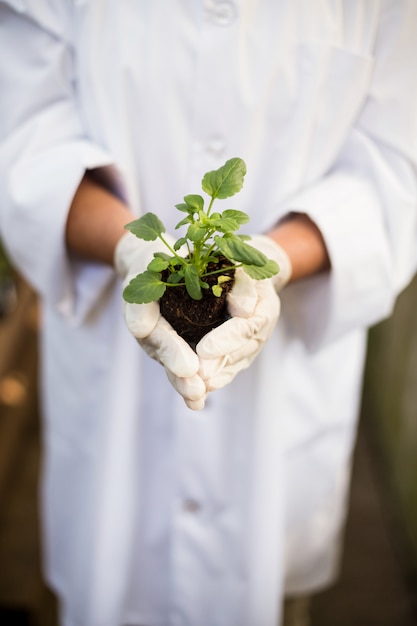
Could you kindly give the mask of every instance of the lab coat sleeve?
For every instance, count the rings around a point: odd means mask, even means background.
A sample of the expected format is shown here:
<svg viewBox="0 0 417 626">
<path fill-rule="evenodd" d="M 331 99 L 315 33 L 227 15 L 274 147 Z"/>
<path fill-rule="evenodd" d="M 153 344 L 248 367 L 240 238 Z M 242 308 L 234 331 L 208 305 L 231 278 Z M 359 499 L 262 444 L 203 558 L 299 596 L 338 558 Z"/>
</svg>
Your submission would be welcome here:
<svg viewBox="0 0 417 626">
<path fill-rule="evenodd" d="M 331 259 L 331 271 L 290 285 L 283 294 L 283 306 L 295 334 L 314 350 L 357 328 L 366 328 L 380 321 L 392 312 L 396 297 L 412 278 L 417 268 L 417 39 L 416 34 L 417 4 L 405 1 L 383 2 L 375 45 L 375 64 L 366 101 L 336 161 L 324 177 L 286 201 L 281 208 L 282 213 L 294 211 L 308 214 L 321 230 Z"/>
<path fill-rule="evenodd" d="M 57 308 L 73 323 L 78 323 L 87 316 L 114 276 L 113 269 L 97 264 L 70 261 L 65 248 L 65 226 L 71 201 L 86 169 L 105 167 L 109 179 L 116 179 L 112 156 L 85 136 L 75 105 L 70 38 L 69 3 L 46 0 L 10 0 L 0 3 L 0 76 L 1 88 L 0 109 L 0 179 L 2 194 L 0 213 L 0 235 L 13 263 L 34 287 L 48 305 Z"/>
</svg>

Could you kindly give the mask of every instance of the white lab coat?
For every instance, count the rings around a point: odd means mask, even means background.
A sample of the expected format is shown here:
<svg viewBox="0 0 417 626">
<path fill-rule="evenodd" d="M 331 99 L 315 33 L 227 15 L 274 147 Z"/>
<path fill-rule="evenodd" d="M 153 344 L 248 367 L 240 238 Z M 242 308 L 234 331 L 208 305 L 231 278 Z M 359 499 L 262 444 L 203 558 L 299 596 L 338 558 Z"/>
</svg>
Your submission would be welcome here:
<svg viewBox="0 0 417 626">
<path fill-rule="evenodd" d="M 364 358 L 366 328 L 391 313 L 396 296 L 416 270 L 417 52 L 417 6 L 414 1 L 257 0 L 152 0 L 9 0 L 0 3 L 0 118 L 1 234 L 14 262 L 37 289 L 43 302 L 42 359 L 44 434 L 42 492 L 46 575 L 62 601 L 62 623 L 66 626 L 276 626 L 283 594 L 316 590 L 331 582 L 337 572 Z M 203 412 L 190 412 L 168 383 L 162 367 L 147 358 L 126 330 L 121 311 L 121 289 L 112 269 L 67 258 L 63 233 L 70 202 L 86 168 L 100 168 L 104 183 L 126 198 L 135 213 L 157 211 L 171 232 L 179 217 L 173 206 L 187 193 L 199 193 L 202 174 L 235 155 L 244 158 L 248 169 L 243 191 L 217 208 L 245 209 L 251 216 L 248 232 L 264 232 L 291 209 L 309 214 L 322 230 L 332 262 L 331 273 L 299 282 L 282 291 L 282 313 L 273 336 L 253 365 L 225 389 L 212 393 Z"/>
</svg>

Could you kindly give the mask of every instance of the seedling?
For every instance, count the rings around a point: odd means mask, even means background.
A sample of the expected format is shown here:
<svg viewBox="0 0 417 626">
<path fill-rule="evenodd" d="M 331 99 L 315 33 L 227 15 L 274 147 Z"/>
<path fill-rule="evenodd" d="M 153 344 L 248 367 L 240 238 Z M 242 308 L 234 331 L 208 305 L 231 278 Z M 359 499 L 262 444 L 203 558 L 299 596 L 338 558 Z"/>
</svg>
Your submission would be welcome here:
<svg viewBox="0 0 417 626">
<path fill-rule="evenodd" d="M 131 280 L 124 290 L 123 297 L 128 303 L 147 303 L 160 300 L 167 290 L 180 286 L 185 286 L 187 292 L 193 300 L 202 300 L 204 290 L 210 290 L 217 298 L 222 295 L 225 283 L 232 280 L 230 273 L 240 266 L 252 278 L 258 280 L 274 276 L 279 270 L 278 264 L 247 243 L 250 237 L 235 233 L 241 226 L 249 221 L 249 216 L 243 211 L 227 209 L 221 213 L 212 211 L 214 201 L 231 197 L 242 189 L 246 168 L 245 162 L 239 158 L 232 158 L 218 169 L 205 174 L 202 180 L 202 189 L 210 198 L 205 210 L 205 199 L 200 195 L 186 195 L 182 203 L 175 205 L 178 210 L 185 213 L 185 217 L 176 225 L 176 229 L 187 227 L 185 235 L 180 237 L 172 247 L 164 238 L 165 226 L 154 213 L 148 213 L 126 225 L 126 229 L 139 238 L 148 241 L 153 241 L 159 238 L 166 248 L 166 252 L 155 253 L 146 270 Z M 211 289 L 206 278 L 218 274 L 217 280 Z M 230 264 L 219 268 L 218 263 L 223 256 Z M 178 252 L 186 250 L 185 257 Z"/>
</svg>

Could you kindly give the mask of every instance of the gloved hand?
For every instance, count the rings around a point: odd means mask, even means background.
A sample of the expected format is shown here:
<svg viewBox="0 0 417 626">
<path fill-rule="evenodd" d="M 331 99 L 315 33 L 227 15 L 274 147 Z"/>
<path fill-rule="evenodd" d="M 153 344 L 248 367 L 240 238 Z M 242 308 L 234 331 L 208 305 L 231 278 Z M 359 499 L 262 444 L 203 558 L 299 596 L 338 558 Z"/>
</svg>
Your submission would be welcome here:
<svg viewBox="0 0 417 626">
<path fill-rule="evenodd" d="M 171 383 L 184 399 L 188 407 L 195 410 L 203 409 L 206 395 L 206 387 L 198 373 L 199 365 L 199 359 L 193 350 L 176 332 L 172 327 L 160 314 L 159 302 L 154 302 L 147 304 L 131 304 L 123 301 L 124 314 L 126 323 L 129 330 L 149 356 L 161 363 L 164 367 Z M 114 265 L 118 274 L 123 282 L 123 288 L 138 274 L 146 270 L 148 263 L 152 260 L 154 252 L 167 252 L 160 240 L 152 241 L 146 241 L 139 239 L 130 233 L 126 233 L 119 241 L 116 247 L 114 257 Z M 168 235 L 163 235 L 169 244 L 173 245 L 175 240 Z"/>
<path fill-rule="evenodd" d="M 233 380 L 236 374 L 250 365 L 269 338 L 278 319 L 280 311 L 280 302 L 278 293 L 290 279 L 292 270 L 290 260 L 284 250 L 269 237 L 259 235 L 251 238 L 248 243 L 262 252 L 268 257 L 276 261 L 280 269 L 279 273 L 270 279 L 256 280 L 251 278 L 240 268 L 236 269 L 234 286 L 228 296 L 228 309 L 232 318 L 210 332 L 197 344 L 196 351 L 200 358 L 199 374 L 204 379 L 208 392 L 223 387 Z"/>
</svg>

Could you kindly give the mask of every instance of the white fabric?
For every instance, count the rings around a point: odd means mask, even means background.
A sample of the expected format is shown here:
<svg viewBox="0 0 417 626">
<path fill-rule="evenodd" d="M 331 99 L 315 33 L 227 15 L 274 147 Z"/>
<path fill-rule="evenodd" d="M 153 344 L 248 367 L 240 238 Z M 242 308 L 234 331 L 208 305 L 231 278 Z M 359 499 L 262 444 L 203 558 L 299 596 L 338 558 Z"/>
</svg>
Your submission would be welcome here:
<svg viewBox="0 0 417 626">
<path fill-rule="evenodd" d="M 397 295 L 416 271 L 417 53 L 415 0 L 267 1 L 244 0 L 191 2 L 11 0 L 0 2 L 0 187 L 0 233 L 13 260 L 40 292 L 43 304 L 42 367 L 44 429 L 43 522 L 47 578 L 61 598 L 63 626 L 117 626 L 134 622 L 148 626 L 276 626 L 282 592 L 306 592 L 328 583 L 336 573 L 359 398 L 366 328 L 390 313 Z M 280 293 L 281 312 L 278 324 L 256 360 L 227 386 L 210 394 L 203 412 L 190 411 L 168 383 L 162 367 L 140 350 L 123 322 L 120 280 L 111 269 L 67 259 L 63 233 L 69 205 L 85 168 L 107 167 L 108 185 L 127 200 L 135 215 L 147 210 L 159 214 L 170 233 L 179 219 L 175 206 L 186 193 L 200 193 L 201 175 L 235 156 L 245 159 L 248 171 L 242 192 L 217 206 L 248 211 L 248 232 L 264 233 L 289 211 L 305 211 L 322 230 L 331 259 L 332 273 L 286 286 Z"/>
<path fill-rule="evenodd" d="M 161 316 L 158 302 L 139 304 L 129 303 L 123 300 L 123 307 L 126 324 L 129 330 L 149 356 L 163 365 L 170 381 L 176 390 L 183 398 L 188 407 L 195 410 L 201 410 L 204 406 L 206 395 L 206 384 L 198 374 L 199 366 L 199 360 L 196 354 L 188 344 L 177 334 L 169 323 Z M 128 232 L 119 241 L 115 249 L 114 260 L 115 268 L 125 287 L 139 274 L 145 271 L 155 252 L 167 251 L 159 239 L 152 241 L 143 241 Z M 176 240 L 172 236 L 165 234 L 165 240 L 172 248 Z"/>
</svg>

